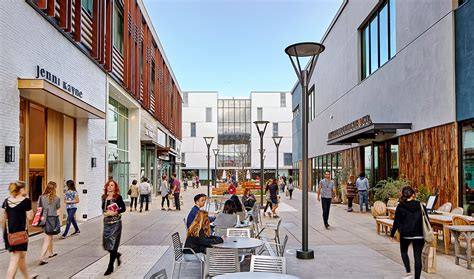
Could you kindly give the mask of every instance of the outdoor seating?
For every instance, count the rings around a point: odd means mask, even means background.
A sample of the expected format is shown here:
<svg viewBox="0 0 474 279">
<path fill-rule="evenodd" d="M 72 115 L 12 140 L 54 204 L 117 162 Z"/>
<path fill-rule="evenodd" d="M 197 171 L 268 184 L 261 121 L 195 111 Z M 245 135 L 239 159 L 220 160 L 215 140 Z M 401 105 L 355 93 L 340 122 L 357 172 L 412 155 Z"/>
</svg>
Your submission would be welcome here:
<svg viewBox="0 0 474 279">
<path fill-rule="evenodd" d="M 204 274 L 203 278 L 213 277 L 219 275 L 229 273 L 240 272 L 240 264 L 237 249 L 227 249 L 211 248 L 206 249 L 206 258 L 205 263 Z"/>
<path fill-rule="evenodd" d="M 394 220 L 390 219 L 374 219 L 376 220 L 376 224 L 377 234 L 379 234 L 382 232 L 386 234 L 390 233 L 391 229 L 393 228 L 393 224 Z M 397 231 L 396 235 L 396 239 L 399 240 L 399 235 Z"/>
<path fill-rule="evenodd" d="M 454 216 L 453 219 L 453 225 L 456 226 L 467 226 L 471 225 L 470 221 L 466 218 L 462 216 Z M 459 238 L 460 241 L 465 241 L 465 237 L 462 235 L 460 235 Z M 474 243 L 474 239 L 472 239 L 470 244 L 468 243 L 465 244 L 468 245 L 472 245 L 470 246 L 472 247 Z M 471 253 L 472 252 L 474 252 L 474 251 L 471 247 Z"/>
<path fill-rule="evenodd" d="M 163 269 L 159 271 L 151 276 L 150 279 L 168 279 L 167 274 L 165 269 Z"/>
<path fill-rule="evenodd" d="M 228 228 L 227 231 L 227 237 L 246 237 L 250 238 L 251 237 L 250 230 L 248 229 L 230 228 Z"/>
<path fill-rule="evenodd" d="M 463 215 L 464 211 L 465 210 L 461 207 L 457 207 L 451 210 L 452 215 L 453 214 L 456 214 Z"/>
<path fill-rule="evenodd" d="M 250 272 L 266 272 L 275 273 L 286 274 L 286 258 L 282 257 L 265 256 L 259 255 L 254 255 L 251 257 Z"/>
<path fill-rule="evenodd" d="M 445 203 L 439 207 L 438 208 L 436 211 L 443 212 L 447 212 L 449 213 L 451 211 L 452 205 L 450 202 L 447 202 Z"/>
<path fill-rule="evenodd" d="M 257 254 L 261 255 L 266 251 L 270 256 L 274 256 L 274 255 L 282 257 L 284 256 L 285 251 L 288 240 L 288 235 L 285 235 L 284 240 L 280 245 L 280 243 L 272 242 L 266 242 L 264 246 L 262 246 L 262 248 Z M 271 245 L 274 245 L 275 247 L 275 252 L 272 251 L 271 248 L 272 249 Z"/>
<path fill-rule="evenodd" d="M 281 217 L 276 224 L 272 223 L 267 223 L 265 227 L 266 230 L 270 230 L 274 232 L 274 237 L 271 239 L 276 243 L 280 243 L 280 238 L 279 234 L 280 226 L 282 221 Z"/>
<path fill-rule="evenodd" d="M 178 279 L 179 277 L 180 270 L 181 268 L 181 264 L 190 262 L 193 263 L 199 263 L 200 267 L 200 271 L 202 275 L 202 271 L 203 259 L 196 254 L 193 249 L 183 247 L 183 243 L 182 243 L 178 232 L 174 232 L 176 233 L 172 234 L 172 239 L 174 251 L 174 260 L 171 274 L 171 278 L 173 278 L 174 272 L 177 264 L 179 264 L 178 275 Z M 188 259 L 184 257 L 184 251 L 186 250 L 191 251 L 193 256 L 196 258 L 189 258 Z"/>
</svg>

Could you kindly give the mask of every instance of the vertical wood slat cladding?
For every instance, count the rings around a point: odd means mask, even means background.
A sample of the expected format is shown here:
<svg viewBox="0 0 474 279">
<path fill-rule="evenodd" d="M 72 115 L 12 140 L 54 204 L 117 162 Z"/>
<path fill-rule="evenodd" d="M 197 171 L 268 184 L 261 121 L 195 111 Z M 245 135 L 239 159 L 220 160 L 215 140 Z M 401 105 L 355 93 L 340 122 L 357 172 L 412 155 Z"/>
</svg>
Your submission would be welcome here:
<svg viewBox="0 0 474 279">
<path fill-rule="evenodd" d="M 93 0 L 92 25 L 92 46 L 91 55 L 94 59 L 98 59 L 99 55 L 98 47 L 99 43 L 99 38 L 98 40 L 99 34 L 99 24 L 100 6 L 99 1 L 101 0 L 95 0 L 94 2 Z"/>
<path fill-rule="evenodd" d="M 360 147 L 354 147 L 356 148 L 352 148 L 341 151 L 342 161 L 342 168 L 350 169 L 352 174 L 356 176 L 362 171 L 362 160 L 361 156 Z"/>
<path fill-rule="evenodd" d="M 63 30 L 67 32 L 71 32 L 71 28 L 72 28 L 71 24 L 72 10 L 72 0 L 59 0 L 60 9 L 59 12 L 59 25 Z"/>
<path fill-rule="evenodd" d="M 109 72 L 113 71 L 112 70 L 112 47 L 113 49 L 112 42 L 112 30 L 113 8 L 113 4 L 112 0 L 106 0 L 106 28 L 105 32 L 106 36 L 105 45 L 105 69 Z"/>
<path fill-rule="evenodd" d="M 103 65 L 105 62 L 105 52 L 104 54 L 105 48 L 105 44 L 104 40 L 105 36 L 105 25 L 104 27 L 105 19 L 105 0 L 99 0 L 99 8 L 100 6 L 99 12 L 100 10 L 99 19 L 99 30 L 98 47 L 98 51 L 99 57 L 98 62 Z"/>
<path fill-rule="evenodd" d="M 438 206 L 446 202 L 451 202 L 454 206 L 458 206 L 458 154 L 457 131 L 457 123 L 452 123 L 403 136 L 399 138 L 400 174 L 405 176 L 412 182 L 413 186 L 417 187 L 423 183 L 430 191 L 434 192 L 439 188 Z"/>
<path fill-rule="evenodd" d="M 124 2 L 124 12 L 123 14 L 124 22 L 124 65 L 123 84 L 126 89 L 130 89 L 130 39 L 129 18 L 130 13 L 129 4 L 130 1 L 126 0 Z"/>
<path fill-rule="evenodd" d="M 55 14 L 55 7 L 56 3 L 55 2 L 57 1 L 53 0 L 47 0 L 47 5 L 46 12 L 48 16 L 53 17 Z"/>
<path fill-rule="evenodd" d="M 45 10 L 47 7 L 47 0 L 38 0 L 37 5 L 39 9 Z"/>
<path fill-rule="evenodd" d="M 80 42 L 81 40 L 81 32 L 82 26 L 81 28 L 82 16 L 82 1 L 79 0 L 75 0 L 74 23 L 75 26 L 74 31 L 74 35 L 73 37 L 76 42 Z"/>
</svg>

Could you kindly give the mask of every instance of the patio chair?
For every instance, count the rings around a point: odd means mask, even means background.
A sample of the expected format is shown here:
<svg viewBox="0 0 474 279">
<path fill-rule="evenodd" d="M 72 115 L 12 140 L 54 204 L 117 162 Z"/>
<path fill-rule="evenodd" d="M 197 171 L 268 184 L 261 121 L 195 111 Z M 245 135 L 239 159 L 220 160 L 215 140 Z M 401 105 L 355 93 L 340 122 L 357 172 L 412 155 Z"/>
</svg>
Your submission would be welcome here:
<svg viewBox="0 0 474 279">
<path fill-rule="evenodd" d="M 282 221 L 281 217 L 276 224 L 272 223 L 267 223 L 264 229 L 273 231 L 274 232 L 274 236 L 272 239 L 274 242 L 280 244 L 280 237 L 279 233 L 280 227 Z"/>
<path fill-rule="evenodd" d="M 452 205 L 450 202 L 447 202 L 445 203 L 439 207 L 438 208 L 436 211 L 444 212 L 448 212 L 449 213 L 451 211 Z"/>
<path fill-rule="evenodd" d="M 165 269 L 163 269 L 161 270 L 156 273 L 152 275 L 151 275 L 150 279 L 168 279 L 167 274 Z"/>
<path fill-rule="evenodd" d="M 181 268 L 181 264 L 190 262 L 193 263 L 199 263 L 200 265 L 200 271 L 202 276 L 202 266 L 204 262 L 203 259 L 196 254 L 193 249 L 183 247 L 183 243 L 181 242 L 180 237 L 178 232 L 176 232 L 172 234 L 172 239 L 174 251 L 174 260 L 171 274 L 171 278 L 173 278 L 174 273 L 176 266 L 176 264 L 179 264 L 178 275 L 178 279 L 179 277 L 180 270 Z M 184 255 L 184 251 L 186 250 L 191 251 L 195 258 L 195 259 L 190 260 L 185 258 Z"/>
<path fill-rule="evenodd" d="M 211 248 L 207 248 L 206 253 L 206 258 L 205 263 L 204 274 L 203 278 L 213 277 L 219 275 L 230 273 L 240 272 L 240 264 L 238 256 L 238 249 L 225 249 Z"/>
<path fill-rule="evenodd" d="M 254 255 L 251 257 L 250 272 L 264 272 L 275 273 L 286 274 L 286 258 L 282 257 L 265 256 L 259 255 Z"/>
<path fill-rule="evenodd" d="M 251 237 L 250 233 L 250 229 L 232 228 L 228 228 L 227 231 L 227 237 L 246 237 L 250 238 Z"/>
<path fill-rule="evenodd" d="M 456 214 L 463 215 L 464 211 L 465 210 L 461 207 L 457 207 L 453 209 L 452 209 L 451 213 L 454 214 Z"/>
<path fill-rule="evenodd" d="M 270 242 L 266 242 L 264 246 L 257 252 L 258 255 L 262 255 L 265 251 L 266 253 L 267 251 L 268 255 L 274 255 L 267 249 L 271 249 L 271 245 L 274 245 L 276 250 L 274 254 L 275 254 L 278 256 L 283 257 L 286 249 L 286 247 L 288 240 L 288 235 L 285 235 L 283 243 Z"/>
<path fill-rule="evenodd" d="M 215 235 L 218 236 L 222 237 L 223 236 L 227 235 L 227 228 L 223 228 L 216 226 L 214 229 Z"/>
<path fill-rule="evenodd" d="M 463 225 L 469 226 L 470 224 L 470 220 L 463 216 L 454 216 L 452 221 L 454 226 L 465 226 Z M 465 241 L 465 237 L 462 235 L 460 235 L 459 238 L 460 241 Z M 474 243 L 474 239 L 472 239 L 470 244 L 468 243 L 465 244 L 467 245 L 471 245 L 471 247 Z M 472 255 L 474 252 L 473 248 L 472 250 L 471 248 L 471 253 Z"/>
</svg>

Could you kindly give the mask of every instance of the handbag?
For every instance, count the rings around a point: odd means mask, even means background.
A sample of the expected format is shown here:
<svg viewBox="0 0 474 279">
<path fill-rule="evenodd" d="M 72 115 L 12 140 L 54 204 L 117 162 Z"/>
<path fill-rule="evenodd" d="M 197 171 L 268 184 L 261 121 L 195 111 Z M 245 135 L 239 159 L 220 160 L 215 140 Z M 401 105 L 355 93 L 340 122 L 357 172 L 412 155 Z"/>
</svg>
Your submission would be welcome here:
<svg viewBox="0 0 474 279">
<path fill-rule="evenodd" d="M 423 207 L 424 206 L 420 204 L 422 213 L 422 223 L 423 235 L 425 242 L 430 243 L 433 241 L 434 237 L 434 232 L 432 228 L 428 218 Z"/>
<path fill-rule="evenodd" d="M 42 205 L 42 198 L 40 197 L 38 204 L 37 211 L 32 222 L 32 226 L 37 227 L 41 227 L 45 225 L 44 210 L 43 206 Z"/>
<path fill-rule="evenodd" d="M 28 235 L 27 228 L 23 231 L 12 233 L 9 232 L 8 216 L 7 211 L 8 204 L 7 199 L 5 199 L 4 204 L 4 213 L 6 224 L 6 225 L 5 229 L 7 234 L 7 238 L 9 246 L 15 246 L 28 243 Z"/>
<path fill-rule="evenodd" d="M 437 271 L 436 248 L 430 246 L 426 246 L 423 248 L 422 255 L 422 268 L 424 272 L 431 273 L 436 273 Z"/>
<path fill-rule="evenodd" d="M 59 216 L 47 216 L 46 218 L 45 229 L 45 233 L 48 235 L 56 235 L 60 233 L 60 225 Z"/>
<path fill-rule="evenodd" d="M 130 187 L 127 193 L 127 195 L 131 196 L 131 189 Z"/>
</svg>

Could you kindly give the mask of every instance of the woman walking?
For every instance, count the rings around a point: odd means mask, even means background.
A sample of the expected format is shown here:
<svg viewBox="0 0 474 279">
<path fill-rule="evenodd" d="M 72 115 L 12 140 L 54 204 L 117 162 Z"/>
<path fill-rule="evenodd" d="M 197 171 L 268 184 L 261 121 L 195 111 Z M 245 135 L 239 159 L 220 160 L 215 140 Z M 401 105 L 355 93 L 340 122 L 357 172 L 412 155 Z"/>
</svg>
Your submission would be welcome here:
<svg viewBox="0 0 474 279">
<path fill-rule="evenodd" d="M 406 271 L 405 278 L 412 278 L 408 253 L 408 248 L 411 243 L 413 245 L 413 249 L 415 265 L 415 279 L 419 279 L 422 271 L 422 262 L 421 260 L 423 247 L 425 242 L 423 234 L 423 214 L 422 210 L 425 211 L 425 216 L 428 216 L 426 209 L 420 202 L 415 200 L 415 192 L 411 186 L 405 186 L 402 190 L 401 196 L 399 200 L 399 204 L 396 209 L 393 227 L 391 231 L 391 237 L 394 237 L 396 231 L 398 230 L 400 235 L 400 249 L 401 255 Z"/>
<path fill-rule="evenodd" d="M 102 196 L 102 209 L 104 217 L 103 242 L 103 248 L 109 252 L 110 256 L 108 267 L 104 275 L 105 276 L 109 275 L 113 272 L 115 260 L 117 260 L 118 267 L 122 264 L 120 259 L 121 255 L 118 251 L 120 243 L 122 229 L 121 214 L 126 211 L 126 207 L 120 194 L 119 185 L 113 180 L 109 180 L 104 186 L 104 193 Z"/>
<path fill-rule="evenodd" d="M 162 176 L 162 181 L 160 186 L 160 190 L 162 198 L 161 207 L 162 207 L 161 210 L 165 210 L 164 205 L 165 199 L 167 203 L 167 209 L 170 210 L 170 205 L 169 196 L 171 192 L 168 183 L 166 174 Z"/>
<path fill-rule="evenodd" d="M 277 179 L 274 179 L 272 184 L 269 186 L 271 205 L 272 203 L 272 210 L 273 218 L 279 218 L 279 217 L 276 213 L 276 211 L 278 207 L 279 200 L 278 199 L 278 190 Z"/>
<path fill-rule="evenodd" d="M 74 226 L 75 232 L 71 235 L 76 235 L 80 233 L 77 223 L 75 219 L 75 214 L 77 210 L 77 205 L 79 202 L 79 196 L 76 190 L 74 182 L 75 181 L 69 180 L 66 183 L 68 189 L 65 194 L 65 199 L 67 215 L 67 222 L 65 230 L 61 237 L 61 239 L 67 238 L 66 237 L 69 231 L 71 224 Z"/>
<path fill-rule="evenodd" d="M 26 186 L 24 182 L 20 181 L 13 182 L 15 183 L 10 183 L 9 188 L 10 196 L 4 200 L 2 207 L 4 210 L 5 217 L 2 221 L 3 234 L 5 246 L 5 249 L 10 252 L 10 260 L 6 276 L 7 279 L 14 279 L 18 268 L 25 278 L 30 278 L 27 268 L 26 261 L 26 254 L 28 246 L 27 242 L 22 244 L 10 245 L 8 239 L 8 234 L 20 232 L 27 230 L 27 220 L 33 220 L 32 201 L 27 197 Z"/>
<path fill-rule="evenodd" d="M 292 195 L 294 190 L 294 186 L 292 177 L 291 176 L 288 180 L 288 187 L 287 187 L 290 199 L 291 201 L 292 199 Z"/>
<path fill-rule="evenodd" d="M 138 198 L 140 194 L 139 192 L 139 188 L 137 180 L 133 180 L 132 183 L 132 185 L 130 185 L 129 189 L 131 200 L 130 207 L 130 211 L 132 211 L 133 207 L 137 212 L 137 208 Z"/>
<path fill-rule="evenodd" d="M 270 193 L 269 188 L 272 182 L 272 179 L 269 179 L 266 184 L 265 189 L 265 196 L 266 204 L 264 208 L 264 216 L 267 211 L 267 210 L 269 207 L 271 211 L 272 205 L 270 197 Z M 269 211 L 268 216 L 271 217 L 272 217 L 271 213 Z"/>
<path fill-rule="evenodd" d="M 59 231 L 52 227 L 59 226 L 59 217 L 57 211 L 60 207 L 60 198 L 56 194 L 57 184 L 53 181 L 49 181 L 47 184 L 42 196 L 40 196 L 39 200 L 39 204 L 43 209 L 43 216 L 46 220 L 46 224 L 43 228 L 44 234 L 44 240 L 41 253 L 39 260 L 39 265 L 43 265 L 48 263 L 47 259 L 57 256 L 57 253 L 53 253 L 53 235 L 59 234 L 60 230 Z M 50 224 L 50 220 L 53 220 Z"/>
<path fill-rule="evenodd" d="M 352 206 L 353 204 L 353 199 L 356 197 L 357 193 L 357 188 L 355 182 L 355 177 L 354 175 L 350 175 L 348 180 L 347 182 L 346 195 L 348 199 L 348 207 L 347 211 L 350 212 L 354 211 L 353 210 Z"/>
</svg>

